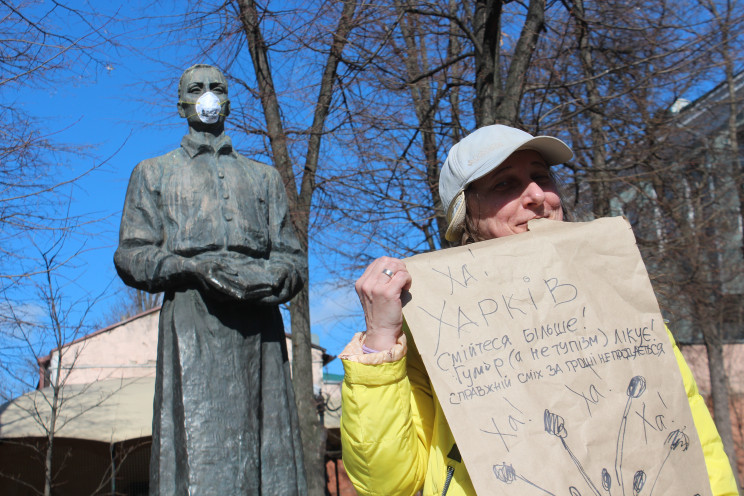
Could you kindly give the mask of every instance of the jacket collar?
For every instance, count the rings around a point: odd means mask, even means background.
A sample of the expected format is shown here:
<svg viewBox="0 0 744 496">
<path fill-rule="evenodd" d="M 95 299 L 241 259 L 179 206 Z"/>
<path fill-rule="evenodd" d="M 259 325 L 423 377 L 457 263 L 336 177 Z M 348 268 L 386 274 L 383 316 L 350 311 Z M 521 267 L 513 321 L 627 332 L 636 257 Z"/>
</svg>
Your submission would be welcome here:
<svg viewBox="0 0 744 496">
<path fill-rule="evenodd" d="M 219 136 L 213 139 L 208 139 L 205 134 L 197 133 L 199 134 L 188 134 L 183 137 L 181 143 L 182 147 L 192 159 L 198 155 L 204 153 L 227 155 L 233 154 L 232 142 L 229 136 L 223 133 Z"/>
</svg>

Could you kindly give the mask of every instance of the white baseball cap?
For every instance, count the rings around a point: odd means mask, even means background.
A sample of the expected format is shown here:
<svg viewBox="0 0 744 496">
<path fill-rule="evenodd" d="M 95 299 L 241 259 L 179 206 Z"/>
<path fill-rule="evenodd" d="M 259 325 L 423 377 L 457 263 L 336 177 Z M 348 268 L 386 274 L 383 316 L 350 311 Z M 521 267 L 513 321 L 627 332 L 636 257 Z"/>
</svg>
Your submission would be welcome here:
<svg viewBox="0 0 744 496">
<path fill-rule="evenodd" d="M 483 127 L 468 135 L 451 148 L 441 170 L 439 180 L 439 190 L 448 225 L 445 237 L 450 241 L 456 241 L 461 235 L 464 225 L 466 209 L 464 191 L 469 184 L 484 176 L 499 166 L 513 153 L 520 150 L 533 150 L 539 152 L 549 166 L 565 163 L 573 158 L 573 152 L 562 140 L 547 136 L 533 136 L 519 129 L 497 124 Z"/>
</svg>

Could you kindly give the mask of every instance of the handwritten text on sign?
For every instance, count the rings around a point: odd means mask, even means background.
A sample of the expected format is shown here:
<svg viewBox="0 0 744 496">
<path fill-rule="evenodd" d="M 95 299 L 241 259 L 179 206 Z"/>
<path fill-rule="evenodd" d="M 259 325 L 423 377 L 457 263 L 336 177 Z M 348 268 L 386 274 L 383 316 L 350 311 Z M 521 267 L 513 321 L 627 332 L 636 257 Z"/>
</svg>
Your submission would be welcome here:
<svg viewBox="0 0 744 496">
<path fill-rule="evenodd" d="M 544 221 L 530 225 L 532 232 L 474 245 L 413 257 L 405 261 L 414 281 L 404 315 L 478 494 L 593 494 L 597 495 L 710 494 L 704 462 L 677 365 L 650 284 L 627 223 L 620 218 L 573 224 Z"/>
</svg>

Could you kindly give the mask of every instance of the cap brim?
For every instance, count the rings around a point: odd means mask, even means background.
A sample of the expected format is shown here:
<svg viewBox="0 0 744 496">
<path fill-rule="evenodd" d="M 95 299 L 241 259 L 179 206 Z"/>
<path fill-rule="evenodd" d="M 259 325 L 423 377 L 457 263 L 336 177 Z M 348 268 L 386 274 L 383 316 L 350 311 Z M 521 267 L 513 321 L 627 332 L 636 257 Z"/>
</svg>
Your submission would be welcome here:
<svg viewBox="0 0 744 496">
<path fill-rule="evenodd" d="M 538 136 L 531 139 L 518 147 L 513 151 L 528 150 L 538 151 L 549 166 L 565 163 L 569 161 L 573 158 L 573 153 L 569 147 L 560 139 L 548 136 Z"/>
</svg>

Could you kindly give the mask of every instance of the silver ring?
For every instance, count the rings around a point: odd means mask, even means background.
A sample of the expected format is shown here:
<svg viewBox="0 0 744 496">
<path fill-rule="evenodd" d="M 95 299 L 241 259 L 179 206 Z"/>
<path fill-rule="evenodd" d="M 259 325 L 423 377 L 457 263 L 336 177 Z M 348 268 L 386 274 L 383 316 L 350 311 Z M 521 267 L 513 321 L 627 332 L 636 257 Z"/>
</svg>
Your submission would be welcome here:
<svg viewBox="0 0 744 496">
<path fill-rule="evenodd" d="M 394 272 L 391 270 L 387 268 L 386 268 L 382 270 L 382 273 L 392 279 Z"/>
</svg>

